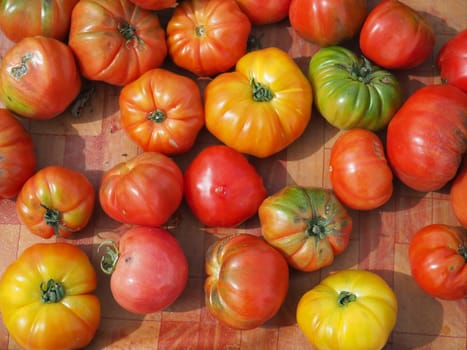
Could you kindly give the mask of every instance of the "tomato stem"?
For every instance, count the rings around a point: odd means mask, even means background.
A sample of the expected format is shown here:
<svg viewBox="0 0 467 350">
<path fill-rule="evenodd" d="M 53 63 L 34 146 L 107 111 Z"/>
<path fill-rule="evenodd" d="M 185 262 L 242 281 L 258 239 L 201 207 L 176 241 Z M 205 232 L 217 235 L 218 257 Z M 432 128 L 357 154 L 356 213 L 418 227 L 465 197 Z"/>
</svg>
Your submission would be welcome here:
<svg viewBox="0 0 467 350">
<path fill-rule="evenodd" d="M 206 30 L 204 25 L 197 25 L 195 29 L 195 33 L 197 37 L 202 37 L 206 36 Z"/>
<path fill-rule="evenodd" d="M 347 291 L 341 291 L 339 294 L 337 302 L 339 306 L 345 306 L 351 302 L 357 301 L 355 300 L 357 299 L 356 295 Z"/>
<path fill-rule="evenodd" d="M 27 53 L 21 57 L 21 63 L 11 68 L 10 73 L 13 77 L 13 78 L 18 79 L 22 78 L 28 71 L 27 62 L 32 59 L 32 55 L 31 53 Z"/>
<path fill-rule="evenodd" d="M 45 205 L 41 203 L 40 205 L 47 211 L 44 215 L 44 219 L 47 225 L 52 226 L 54 230 L 56 236 L 59 237 L 60 235 L 60 229 L 68 230 L 65 226 L 61 225 L 61 214 L 58 210 L 50 208 Z"/>
<path fill-rule="evenodd" d="M 457 251 L 459 255 L 460 255 L 464 258 L 464 262 L 467 263 L 467 246 L 463 245 L 460 245 Z"/>
<path fill-rule="evenodd" d="M 272 100 L 274 96 L 270 89 L 264 85 L 258 82 L 256 82 L 254 78 L 250 78 L 250 84 L 252 88 L 252 97 L 254 101 L 259 102 L 268 102 Z"/>
<path fill-rule="evenodd" d="M 373 77 L 372 73 L 373 73 L 374 68 L 372 64 L 366 57 L 362 56 L 361 60 L 357 63 L 353 63 L 350 67 L 345 65 L 339 64 L 335 64 L 339 68 L 345 70 L 349 73 L 352 79 L 357 80 L 366 84 L 370 83 Z"/>
<path fill-rule="evenodd" d="M 159 109 L 157 109 L 149 114 L 147 117 L 147 119 L 153 121 L 157 123 L 159 123 L 163 122 L 166 118 L 166 114 L 163 110 Z"/>
<path fill-rule="evenodd" d="M 131 25 L 131 24 L 124 20 L 123 20 L 117 24 L 117 28 L 120 33 L 126 40 L 126 46 L 129 47 L 131 42 L 133 42 L 137 44 L 142 44 L 144 43 L 142 39 L 137 36 L 136 28 Z"/>
<path fill-rule="evenodd" d="M 65 291 L 61 283 L 56 281 L 52 279 L 48 279 L 47 283 L 41 282 L 40 287 L 42 293 L 41 297 L 41 301 L 44 303 L 56 303 L 63 299 L 65 295 Z"/>
<path fill-rule="evenodd" d="M 119 258 L 119 252 L 117 243 L 112 240 L 105 240 L 99 244 L 98 249 L 98 253 L 105 244 L 106 246 L 105 254 L 102 256 L 100 266 L 103 272 L 110 275 L 114 270 L 116 266 L 117 262 Z"/>
</svg>

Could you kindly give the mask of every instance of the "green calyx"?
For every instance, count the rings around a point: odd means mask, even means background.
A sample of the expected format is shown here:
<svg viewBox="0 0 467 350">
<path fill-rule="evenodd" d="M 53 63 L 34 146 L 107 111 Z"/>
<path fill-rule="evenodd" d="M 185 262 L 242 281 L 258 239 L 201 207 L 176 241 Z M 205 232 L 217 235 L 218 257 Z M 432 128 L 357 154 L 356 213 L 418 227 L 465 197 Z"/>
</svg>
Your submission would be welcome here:
<svg viewBox="0 0 467 350">
<path fill-rule="evenodd" d="M 12 77 L 16 79 L 20 79 L 25 75 L 26 75 L 28 71 L 27 62 L 32 59 L 32 55 L 31 53 L 27 53 L 21 57 L 21 63 L 11 68 L 9 73 Z"/>
<path fill-rule="evenodd" d="M 153 121 L 157 123 L 162 123 L 167 117 L 166 113 L 162 110 L 158 109 L 154 111 L 147 116 L 147 119 Z"/>
<path fill-rule="evenodd" d="M 102 256 L 100 264 L 101 270 L 105 273 L 109 275 L 113 272 L 117 264 L 119 257 L 118 244 L 111 240 L 105 240 L 99 244 L 98 249 L 98 253 L 102 247 L 105 246 L 105 254 Z"/>
<path fill-rule="evenodd" d="M 44 215 L 44 219 L 47 225 L 52 226 L 57 237 L 61 236 L 60 235 L 60 229 L 67 230 L 68 230 L 66 227 L 61 224 L 61 212 L 55 209 L 53 209 L 48 207 L 43 204 L 40 205 L 47 211 Z"/>
<path fill-rule="evenodd" d="M 354 294 L 347 291 L 341 291 L 338 296 L 337 302 L 339 306 L 345 306 L 348 304 L 357 300 L 357 296 Z"/>
<path fill-rule="evenodd" d="M 467 246 L 463 245 L 460 245 L 457 251 L 459 255 L 461 255 L 463 258 L 465 263 L 467 263 Z"/>
<path fill-rule="evenodd" d="M 272 92 L 268 87 L 258 82 L 253 78 L 250 79 L 250 84 L 252 88 L 252 97 L 254 101 L 259 102 L 267 102 L 271 101 L 274 97 L 273 93 Z"/>
<path fill-rule="evenodd" d="M 65 290 L 60 282 L 58 282 L 52 279 L 48 279 L 47 283 L 41 282 L 40 286 L 41 292 L 41 301 L 44 303 L 56 303 L 63 299 L 65 295 Z"/>
<path fill-rule="evenodd" d="M 129 23 L 128 22 L 123 20 L 117 24 L 117 28 L 121 35 L 125 38 L 126 42 L 126 46 L 129 47 L 130 43 L 139 44 L 143 44 L 143 43 L 142 39 L 137 36 L 137 33 L 135 27 L 134 27 Z"/>
</svg>

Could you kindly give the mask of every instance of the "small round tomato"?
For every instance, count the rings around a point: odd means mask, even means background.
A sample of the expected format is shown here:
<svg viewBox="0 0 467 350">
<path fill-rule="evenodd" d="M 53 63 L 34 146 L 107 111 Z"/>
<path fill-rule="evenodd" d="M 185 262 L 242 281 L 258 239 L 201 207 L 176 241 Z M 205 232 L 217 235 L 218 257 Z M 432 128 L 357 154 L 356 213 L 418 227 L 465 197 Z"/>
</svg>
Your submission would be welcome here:
<svg viewBox="0 0 467 350">
<path fill-rule="evenodd" d="M 326 277 L 316 286 L 304 294 L 300 299 L 297 307 L 296 316 L 298 325 L 313 346 L 317 349 L 362 350 L 381 350 L 387 342 L 397 320 L 398 306 L 396 296 L 390 286 L 378 275 L 372 272 L 363 270 L 341 270 Z"/>
<path fill-rule="evenodd" d="M 364 20 L 367 13 L 367 0 L 292 0 L 289 9 L 289 16 L 291 27 L 301 36 L 307 40 L 314 42 L 321 46 L 335 45 L 345 40 L 351 39 L 359 30 Z"/>
<path fill-rule="evenodd" d="M 430 224 L 418 230 L 412 238 L 409 245 L 409 260 L 412 276 L 415 281 L 424 291 L 432 296 L 442 299 L 451 300 L 467 298 L 467 234 L 459 228 L 443 224 Z"/>
<path fill-rule="evenodd" d="M 345 208 L 330 190 L 319 188 L 307 188 L 299 186 L 288 186 L 265 199 L 259 207 L 258 214 L 260 221 L 262 235 L 267 242 L 281 252 L 293 268 L 303 271 L 314 271 L 332 264 L 336 255 L 340 254 L 347 248 L 352 230 L 352 219 Z"/>
<path fill-rule="evenodd" d="M 244 155 L 224 145 L 213 145 L 205 148 L 193 159 L 185 171 L 184 178 L 185 188 L 184 192 L 187 203 L 191 210 L 204 225 L 215 227 L 234 227 L 256 214 L 258 207 L 267 194 L 262 178 Z"/>
<path fill-rule="evenodd" d="M 8 266 L 0 279 L 0 311 L 5 327 L 18 345 L 25 349 L 42 349 L 47 350 L 80 349 L 84 348 L 91 342 L 100 324 L 101 310 L 100 302 L 97 296 L 93 294 L 97 284 L 97 277 L 93 266 L 87 255 L 79 247 L 69 243 L 59 243 L 37 243 L 26 248 L 16 260 Z"/>
<path fill-rule="evenodd" d="M 177 3 L 177 0 L 130 0 L 131 2 L 144 9 L 151 10 L 160 10 L 175 7 Z"/>
<path fill-rule="evenodd" d="M 35 36 L 25 38 L 16 43 L 4 54 L 0 68 L 0 98 L 8 109 L 21 116 L 36 119 L 50 119 L 65 111 L 77 96 L 81 88 L 81 77 L 72 51 L 66 44 L 55 39 L 41 36 Z"/>
<path fill-rule="evenodd" d="M 393 194 L 393 175 L 385 156 L 383 143 L 375 133 L 365 129 L 352 129 L 341 134 L 332 147 L 330 156 L 329 169 L 330 178 L 333 190 L 336 195 L 343 204 L 347 207 L 358 210 L 370 210 L 379 207 L 387 202 Z"/>
<path fill-rule="evenodd" d="M 219 0 L 215 1 L 205 0 L 196 0 L 192 1 L 182 1 L 175 9 L 167 25 L 167 33 L 168 53 L 175 64 L 195 74 L 202 76 L 209 76 L 226 71 L 232 67 L 246 52 L 248 40 L 251 28 L 251 22 L 235 0 Z"/>
<path fill-rule="evenodd" d="M 375 63 L 382 67 L 390 69 L 407 69 L 415 67 L 424 62 L 432 52 L 435 44 L 435 35 L 431 23 L 418 12 L 404 3 L 397 0 L 383 0 L 375 7 L 370 12 L 366 18 L 361 29 L 359 41 L 360 48 L 363 54 Z"/>
<path fill-rule="evenodd" d="M 288 290 L 289 280 L 289 272 L 287 263 L 281 254 L 259 237 L 246 234 L 239 234 L 223 238 L 210 246 L 206 254 L 205 268 L 207 276 L 204 287 L 205 293 L 205 303 L 208 310 L 213 316 L 223 324 L 235 329 L 252 329 L 262 325 L 276 314 L 285 299 Z"/>
<path fill-rule="evenodd" d="M 169 157 L 157 152 L 144 152 L 126 161 L 118 164 L 105 172 L 102 178 L 99 190 L 99 197 L 101 206 L 105 213 L 113 219 L 122 223 L 152 226 L 159 226 L 165 223 L 178 208 L 183 198 L 183 173 L 177 164 Z"/>
<path fill-rule="evenodd" d="M 35 151 L 31 136 L 25 129 L 21 123 L 14 116 L 11 112 L 4 108 L 0 108 L 0 199 L 8 198 L 12 198 L 17 195 L 24 183 L 34 174 L 36 166 L 36 158 Z"/>
<path fill-rule="evenodd" d="M 159 152 L 168 155 L 178 154 L 188 151 L 193 145 L 200 130 L 204 124 L 204 109 L 199 86 L 191 79 L 164 69 L 154 69 L 147 72 L 132 82 L 128 84 L 121 90 L 119 100 L 121 122 L 124 129 L 131 139 L 145 151 Z"/>
<path fill-rule="evenodd" d="M 82 230 L 87 224 L 92 216 L 95 200 L 95 192 L 93 186 L 83 173 L 61 166 L 49 166 L 41 169 L 26 181 L 16 199 L 16 208 L 19 219 L 33 234 L 45 238 L 49 238 L 53 236 L 68 237 L 74 232 Z"/>
<path fill-rule="evenodd" d="M 436 63 L 440 71 L 440 76 L 443 83 L 451 84 L 461 89 L 467 93 L 467 28 L 457 34 L 445 43 L 437 55 Z"/>
<path fill-rule="evenodd" d="M 248 17 L 253 24 L 257 25 L 270 24 L 278 22 L 284 19 L 288 16 L 289 8 L 291 0 L 275 0 L 271 1 L 257 0 L 236 0 L 242 10 Z"/>
<path fill-rule="evenodd" d="M 450 191 L 450 202 L 452 206 L 454 213 L 461 225 L 465 228 L 467 228 L 467 157 L 464 156 L 464 159 L 461 167 L 452 184 Z"/>
<path fill-rule="evenodd" d="M 147 314 L 162 310 L 174 303 L 184 290 L 188 280 L 188 264 L 185 254 L 177 240 L 166 230 L 155 227 L 134 226 L 123 233 L 117 243 L 105 241 L 98 247 L 107 246 L 106 252 L 101 261 L 101 267 L 104 272 L 111 275 L 110 284 L 112 296 L 121 307 L 130 312 L 141 314 Z"/>
</svg>

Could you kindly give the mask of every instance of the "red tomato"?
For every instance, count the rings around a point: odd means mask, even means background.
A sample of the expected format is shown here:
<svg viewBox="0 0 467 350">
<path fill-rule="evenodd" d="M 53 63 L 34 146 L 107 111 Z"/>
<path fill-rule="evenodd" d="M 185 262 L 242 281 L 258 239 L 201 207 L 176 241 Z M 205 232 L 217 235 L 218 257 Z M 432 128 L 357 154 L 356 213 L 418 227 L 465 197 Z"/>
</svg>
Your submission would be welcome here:
<svg viewBox="0 0 467 350">
<path fill-rule="evenodd" d="M 464 156 L 464 159 L 461 167 L 452 184 L 450 191 L 450 200 L 454 213 L 461 225 L 465 228 L 467 228 L 467 157 Z"/>
<path fill-rule="evenodd" d="M 164 69 L 154 69 L 145 73 L 134 81 L 125 86 L 121 91 L 119 101 L 121 122 L 124 129 L 133 141 L 139 145 L 144 151 L 152 151 L 159 152 L 169 155 L 177 154 L 188 151 L 193 145 L 200 130 L 204 124 L 204 109 L 199 86 L 191 79 Z"/>
<path fill-rule="evenodd" d="M 36 160 L 35 151 L 31 136 L 25 129 L 21 123 L 6 109 L 0 107 L 0 199 L 9 198 L 16 196 L 25 182 L 34 174 L 36 166 Z"/>
<path fill-rule="evenodd" d="M 177 0 L 130 0 L 131 2 L 144 9 L 153 10 L 157 10 L 166 9 L 171 7 L 175 7 L 177 3 Z"/>
<path fill-rule="evenodd" d="M 427 293 L 435 297 L 449 300 L 467 298 L 467 237 L 465 232 L 458 228 L 442 224 L 431 224 L 420 229 L 413 237 L 410 242 L 409 249 L 409 260 L 412 276 L 417 284 Z"/>
<path fill-rule="evenodd" d="M 81 77 L 71 49 L 65 44 L 55 39 L 41 36 L 25 37 L 13 46 L 4 54 L 0 68 L 0 98 L 8 109 L 24 117 L 39 119 L 50 119 L 65 111 L 77 96 L 81 88 Z"/>
<path fill-rule="evenodd" d="M 112 296 L 119 305 L 126 310 L 134 313 L 145 314 L 156 312 L 164 309 L 176 301 L 186 287 L 188 276 L 188 263 L 183 250 L 179 243 L 168 231 L 155 227 L 134 226 L 126 231 L 121 237 L 117 243 L 111 241 L 107 248 L 107 255 L 102 258 L 101 267 L 105 273 L 111 274 L 110 285 Z M 104 241 L 99 247 L 103 247 L 109 241 Z"/>
<path fill-rule="evenodd" d="M 367 0 L 292 0 L 289 9 L 289 18 L 291 26 L 301 36 L 307 40 L 312 41 L 321 46 L 327 46 L 334 45 L 351 38 L 358 32 L 364 20 L 367 13 Z"/>
<path fill-rule="evenodd" d="M 115 85 L 124 85 L 134 80 L 146 71 L 161 66 L 167 54 L 167 49 L 164 29 L 162 28 L 156 12 L 143 9 L 128 0 L 80 0 L 73 9 L 72 13 L 69 37 L 69 45 L 76 55 L 81 72 L 87 79 L 101 81 Z"/>
<path fill-rule="evenodd" d="M 279 22 L 287 17 L 291 0 L 271 0 L 267 1 L 261 0 L 236 0 L 243 12 L 248 16 L 250 20 L 253 24 L 258 25 L 269 24 Z"/>
<path fill-rule="evenodd" d="M 73 232 L 81 231 L 87 224 L 92 215 L 95 201 L 95 192 L 92 185 L 85 175 L 80 172 L 60 166 L 49 166 L 41 169 L 26 181 L 16 199 L 16 207 L 18 216 L 22 223 L 34 234 L 43 238 L 49 238 L 54 235 L 68 238 Z"/>
<path fill-rule="evenodd" d="M 104 173 L 99 190 L 100 203 L 105 213 L 115 220 L 123 223 L 152 226 L 158 226 L 164 224 L 178 208 L 183 198 L 183 173 L 176 163 L 169 157 L 157 152 L 144 152 L 125 162 L 119 163 Z"/>
<path fill-rule="evenodd" d="M 276 314 L 283 302 L 288 290 L 289 272 L 287 263 L 283 256 L 276 250 L 260 238 L 256 236 L 244 234 L 230 236 L 219 240 L 207 249 L 205 266 L 207 275 L 204 288 L 206 307 L 211 314 L 222 323 L 234 329 L 252 329 L 260 326 Z"/>
<path fill-rule="evenodd" d="M 205 226 L 220 227 L 235 227 L 254 215 L 266 195 L 266 191 L 261 177 L 243 154 L 229 147 L 222 145 L 213 145 L 204 149 L 194 158 L 186 169 L 184 178 L 185 188 L 184 192 L 187 203 L 194 214 Z"/>
<path fill-rule="evenodd" d="M 176 65 L 201 76 L 208 76 L 225 71 L 234 66 L 238 59 L 246 53 L 248 38 L 251 28 L 251 22 L 241 9 L 235 0 L 220 0 L 216 1 L 202 0 L 194 0 L 192 1 L 182 1 L 175 9 L 167 25 L 167 38 L 169 55 Z"/>
<path fill-rule="evenodd" d="M 437 56 L 436 64 L 440 70 L 440 75 L 443 82 L 456 86 L 467 93 L 467 28 L 453 37 L 442 47 Z"/>
<path fill-rule="evenodd" d="M 423 87 L 411 95 L 395 115 L 388 125 L 386 147 L 388 159 L 395 175 L 407 186 L 418 191 L 435 191 L 440 189 L 455 176 L 467 147 L 467 94 L 452 85 L 433 85 Z"/>
<path fill-rule="evenodd" d="M 358 210 L 369 210 L 374 209 L 386 203 L 392 195 L 393 189 L 393 175 L 386 159 L 382 142 L 376 134 L 366 129 L 352 129 L 342 134 L 336 141 L 331 150 L 329 171 L 333 190 L 340 201 L 347 207 Z"/>
<path fill-rule="evenodd" d="M 395 0 L 383 0 L 368 14 L 361 29 L 359 41 L 361 50 L 364 55 L 375 63 L 385 68 L 396 69 L 406 69 L 416 67 L 425 61 L 433 51 L 435 40 L 435 35 L 431 23 L 418 12 L 402 2 Z"/>
</svg>

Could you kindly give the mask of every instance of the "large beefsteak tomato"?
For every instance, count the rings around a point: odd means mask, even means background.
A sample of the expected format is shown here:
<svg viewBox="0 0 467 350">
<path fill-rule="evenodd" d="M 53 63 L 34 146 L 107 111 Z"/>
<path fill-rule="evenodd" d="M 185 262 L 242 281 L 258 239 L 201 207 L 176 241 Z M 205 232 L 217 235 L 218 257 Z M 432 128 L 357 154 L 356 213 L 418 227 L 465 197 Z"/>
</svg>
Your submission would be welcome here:
<svg viewBox="0 0 467 350">
<path fill-rule="evenodd" d="M 385 127 L 403 102 L 403 95 L 398 80 L 391 72 L 384 70 L 373 64 L 364 57 L 358 57 L 352 50 L 339 46 L 329 46 L 321 49 L 312 56 L 309 65 L 308 74 L 313 90 L 315 105 L 323 117 L 332 125 L 341 129 L 363 128 L 376 131 Z"/>
<path fill-rule="evenodd" d="M 24 183 L 34 174 L 36 167 L 36 156 L 34 147 L 31 136 L 29 133 L 8 109 L 0 108 L 0 199 L 7 198 L 12 198 L 17 195 Z"/>
<path fill-rule="evenodd" d="M 219 75 L 209 82 L 205 89 L 205 121 L 207 129 L 222 142 L 240 152 L 263 158 L 269 156 L 282 150 L 296 140 L 303 133 L 311 118 L 312 108 L 312 95 L 310 83 L 294 60 L 284 51 L 274 47 L 249 52 L 237 62 L 235 72 L 227 72 Z"/>
<path fill-rule="evenodd" d="M 69 45 L 76 55 L 81 72 L 86 79 L 102 81 L 110 84 L 122 86 L 134 80 L 148 70 L 159 67 L 163 62 L 167 54 L 165 32 L 160 23 L 159 18 L 156 12 L 143 9 L 128 0 L 80 0 L 73 9 L 71 20 L 69 38 Z"/>
<path fill-rule="evenodd" d="M 159 226 L 165 223 L 178 208 L 183 198 L 183 173 L 177 164 L 170 158 L 162 153 L 154 152 L 143 152 L 135 157 L 115 165 L 103 174 L 99 190 L 99 197 L 101 206 L 105 213 L 113 219 L 123 223 L 152 226 Z"/>
<path fill-rule="evenodd" d="M 448 300 L 467 298 L 467 235 L 462 229 L 444 224 L 430 224 L 419 229 L 412 238 L 409 245 L 409 260 L 412 276 L 416 283 L 427 293 L 435 297 Z"/>
<path fill-rule="evenodd" d="M 235 0 L 219 0 L 215 1 L 205 0 L 192 0 L 190 1 L 182 1 L 175 9 L 167 25 L 167 36 L 168 52 L 171 58 L 176 65 L 200 76 L 209 76 L 226 71 L 235 65 L 238 59 L 246 53 L 248 40 L 251 28 L 251 23 L 249 19 L 239 6 Z"/>
<path fill-rule="evenodd" d="M 387 342 L 396 322 L 398 310 L 397 298 L 390 286 L 378 275 L 372 272 L 363 270 L 340 270 L 323 279 L 318 285 L 304 294 L 299 301 L 296 314 L 298 325 L 310 342 L 317 350 L 326 349 L 353 350 L 381 350 Z"/>
<path fill-rule="evenodd" d="M 8 109 L 24 117 L 39 119 L 50 119 L 65 111 L 77 96 L 81 88 L 81 77 L 72 51 L 66 44 L 55 39 L 42 36 L 35 36 L 25 38 L 16 43 L 4 54 L 0 68 L 0 98 Z"/>
<path fill-rule="evenodd" d="M 263 324 L 277 313 L 283 302 L 287 293 L 289 284 L 289 271 L 287 263 L 283 256 L 276 250 L 259 237 L 246 234 L 237 234 L 220 239 L 210 246 L 206 254 L 205 268 L 207 276 L 204 287 L 206 307 L 213 316 L 223 324 L 235 329 L 253 329 Z"/>
<path fill-rule="evenodd" d="M 467 147 L 467 94 L 452 85 L 430 85 L 419 89 L 408 98 L 388 125 L 386 145 L 388 160 L 396 177 L 409 187 L 415 190 L 424 192 L 439 190 L 455 176 Z"/>
<path fill-rule="evenodd" d="M 204 124 L 204 109 L 199 86 L 191 79 L 182 75 L 174 73 L 165 69 L 157 68 L 149 71 L 127 85 L 121 90 L 119 100 L 121 122 L 124 129 L 131 139 L 145 151 L 151 151 L 163 153 L 167 155 L 179 154 L 188 151 L 193 145 L 200 130 Z"/>
<path fill-rule="evenodd" d="M 341 253 L 347 248 L 352 230 L 352 219 L 346 209 L 329 189 L 317 188 L 309 188 L 298 186 L 287 186 L 264 200 L 260 206 L 258 212 L 263 237 L 271 245 L 276 248 L 282 253 L 293 268 L 303 271 L 314 271 L 331 264 L 335 256 Z"/>
<path fill-rule="evenodd" d="M 438 53 L 436 60 L 436 64 L 440 70 L 440 76 L 443 83 L 451 84 L 461 89 L 467 93 L 467 29 L 464 29 L 446 42 Z"/>
<path fill-rule="evenodd" d="M 434 31 L 430 22 L 418 12 L 404 3 L 397 0 L 383 0 L 374 8 L 370 12 L 366 18 L 361 29 L 359 41 L 361 51 L 364 55 L 375 63 L 382 67 L 390 69 L 407 69 L 416 67 L 425 61 L 433 51 L 435 40 L 435 36 Z"/>
<path fill-rule="evenodd" d="M 37 243 L 26 248 L 16 260 L 8 266 L 0 279 L 0 311 L 5 326 L 15 341 L 24 349 L 60 350 L 81 349 L 91 342 L 100 323 L 101 310 L 99 298 L 93 294 L 97 284 L 97 277 L 94 268 L 87 255 L 79 247 L 69 243 Z"/>
<path fill-rule="evenodd" d="M 467 229 L 467 157 L 464 156 L 463 162 L 460 169 L 451 185 L 450 194 L 450 202 L 453 209 L 455 215 L 462 226 Z"/>
<path fill-rule="evenodd" d="M 84 174 L 78 171 L 61 166 L 48 166 L 41 169 L 28 179 L 23 186 L 16 199 L 16 208 L 19 219 L 33 234 L 47 239 L 54 235 L 68 238 L 73 232 L 81 231 L 88 223 L 93 213 L 95 201 L 95 191 L 93 186 Z"/>
</svg>

